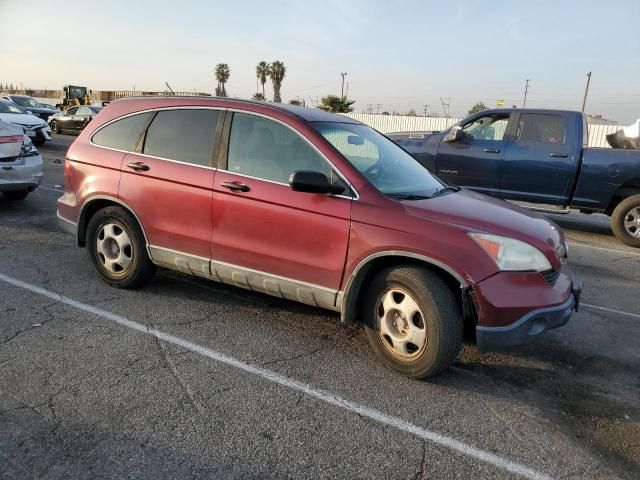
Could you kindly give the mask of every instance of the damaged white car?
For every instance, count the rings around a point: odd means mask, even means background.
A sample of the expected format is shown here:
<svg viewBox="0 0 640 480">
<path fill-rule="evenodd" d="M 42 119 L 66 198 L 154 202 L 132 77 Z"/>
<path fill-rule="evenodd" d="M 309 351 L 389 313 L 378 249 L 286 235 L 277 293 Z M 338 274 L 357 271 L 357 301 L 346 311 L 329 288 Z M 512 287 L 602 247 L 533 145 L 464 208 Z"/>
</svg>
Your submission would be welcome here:
<svg viewBox="0 0 640 480">
<path fill-rule="evenodd" d="M 19 200 L 23 199 L 40 184 L 43 176 L 43 162 L 42 158 L 30 139 L 24 132 L 23 128 L 15 125 L 0 121 L 0 191 L 7 200 Z"/>
</svg>

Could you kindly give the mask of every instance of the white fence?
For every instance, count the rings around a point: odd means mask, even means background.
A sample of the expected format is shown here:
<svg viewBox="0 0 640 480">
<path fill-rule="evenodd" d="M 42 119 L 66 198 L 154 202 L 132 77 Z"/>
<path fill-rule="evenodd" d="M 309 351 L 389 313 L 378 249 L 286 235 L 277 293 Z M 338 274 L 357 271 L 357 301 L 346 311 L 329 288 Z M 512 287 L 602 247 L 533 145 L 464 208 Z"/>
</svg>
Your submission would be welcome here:
<svg viewBox="0 0 640 480">
<path fill-rule="evenodd" d="M 344 115 L 366 124 L 374 128 L 382 133 L 405 132 L 412 131 L 441 131 L 456 123 L 462 119 L 454 118 L 432 117 L 418 117 L 408 116 L 386 115 L 362 114 L 350 113 Z M 589 147 L 595 147 L 610 148 L 606 140 L 606 135 L 614 133 L 624 127 L 621 125 L 613 125 L 589 124 Z"/>
</svg>

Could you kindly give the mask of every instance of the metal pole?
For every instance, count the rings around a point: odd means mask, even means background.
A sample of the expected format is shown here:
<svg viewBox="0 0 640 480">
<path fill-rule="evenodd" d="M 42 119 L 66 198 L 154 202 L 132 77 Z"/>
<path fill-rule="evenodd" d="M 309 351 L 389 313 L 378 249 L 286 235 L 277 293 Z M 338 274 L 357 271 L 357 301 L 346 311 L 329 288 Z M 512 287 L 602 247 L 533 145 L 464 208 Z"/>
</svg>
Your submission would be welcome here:
<svg viewBox="0 0 640 480">
<path fill-rule="evenodd" d="M 344 87 L 345 77 L 347 74 L 347 72 L 343 72 L 341 73 L 342 79 L 341 96 L 342 99 L 344 99 Z"/>
<path fill-rule="evenodd" d="M 523 108 L 526 108 L 526 102 L 528 91 L 530 79 L 526 79 L 524 97 L 523 104 Z"/>
<path fill-rule="evenodd" d="M 591 72 L 590 71 L 587 75 L 588 78 L 584 95 L 582 107 L 582 113 L 584 113 L 585 109 L 588 92 L 590 84 L 591 74 Z"/>
</svg>

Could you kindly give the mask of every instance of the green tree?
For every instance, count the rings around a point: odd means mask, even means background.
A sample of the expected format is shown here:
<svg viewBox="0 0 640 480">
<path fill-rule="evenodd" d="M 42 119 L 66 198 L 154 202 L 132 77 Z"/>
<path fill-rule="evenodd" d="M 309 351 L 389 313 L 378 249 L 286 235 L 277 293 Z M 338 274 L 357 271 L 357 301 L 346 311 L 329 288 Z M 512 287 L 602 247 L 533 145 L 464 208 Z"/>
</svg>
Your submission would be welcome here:
<svg viewBox="0 0 640 480">
<path fill-rule="evenodd" d="M 469 115 L 479 112 L 488 108 L 486 106 L 483 102 L 477 102 L 477 103 L 473 105 L 473 106 L 468 112 Z"/>
<path fill-rule="evenodd" d="M 261 101 L 265 101 L 266 100 L 263 94 L 259 92 L 256 92 L 252 97 L 253 100 Z"/>
<path fill-rule="evenodd" d="M 292 105 L 301 106 L 304 104 L 298 99 L 291 99 L 289 102 Z"/>
<path fill-rule="evenodd" d="M 258 91 L 258 81 L 262 86 L 262 95 L 266 100 L 265 88 L 265 84 L 269 75 L 270 65 L 266 61 L 262 61 L 257 64 L 256 68 L 256 72 L 257 86 L 256 91 Z"/>
<path fill-rule="evenodd" d="M 286 74 L 286 67 L 283 62 L 279 61 L 275 61 L 271 63 L 269 69 L 268 74 L 272 81 L 274 94 L 273 101 L 279 103 L 282 101 L 280 91 L 282 82 Z"/>
<path fill-rule="evenodd" d="M 345 98 L 341 98 L 337 96 L 331 95 L 327 95 L 326 97 L 322 98 L 321 103 L 317 108 L 329 112 L 348 113 L 353 111 L 352 105 L 356 102 L 353 100 L 349 100 Z"/>
<path fill-rule="evenodd" d="M 230 77 L 230 69 L 227 63 L 221 63 L 216 65 L 215 74 L 216 79 L 218 83 L 216 90 L 216 96 L 225 97 L 227 96 L 225 85 Z"/>
</svg>

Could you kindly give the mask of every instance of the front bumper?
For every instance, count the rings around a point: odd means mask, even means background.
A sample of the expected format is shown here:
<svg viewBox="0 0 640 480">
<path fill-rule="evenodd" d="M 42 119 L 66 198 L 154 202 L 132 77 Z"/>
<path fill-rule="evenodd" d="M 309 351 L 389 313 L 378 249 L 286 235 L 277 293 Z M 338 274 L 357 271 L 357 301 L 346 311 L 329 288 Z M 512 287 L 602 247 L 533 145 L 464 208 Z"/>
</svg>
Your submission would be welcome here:
<svg viewBox="0 0 640 480">
<path fill-rule="evenodd" d="M 581 282 L 575 279 L 565 262 L 557 273 L 557 278 L 551 282 L 545 279 L 541 274 L 534 272 L 503 272 L 475 285 L 471 293 L 477 316 L 476 335 L 476 344 L 481 351 L 487 351 L 529 343 L 546 331 L 566 324 L 578 306 L 581 293 Z"/>
<path fill-rule="evenodd" d="M 25 128 L 25 134 L 33 140 L 38 141 L 46 141 L 51 140 L 51 130 L 49 125 L 41 125 L 43 126 L 38 126 L 34 128 Z"/>
<path fill-rule="evenodd" d="M 581 281 L 573 285 L 573 292 L 563 304 L 551 307 L 538 309 L 527 314 L 509 326 L 497 327 L 490 327 L 476 326 L 476 343 L 480 351 L 488 351 L 530 343 L 546 331 L 565 325 L 569 320 L 573 313 L 578 310 L 581 292 Z"/>
</svg>

